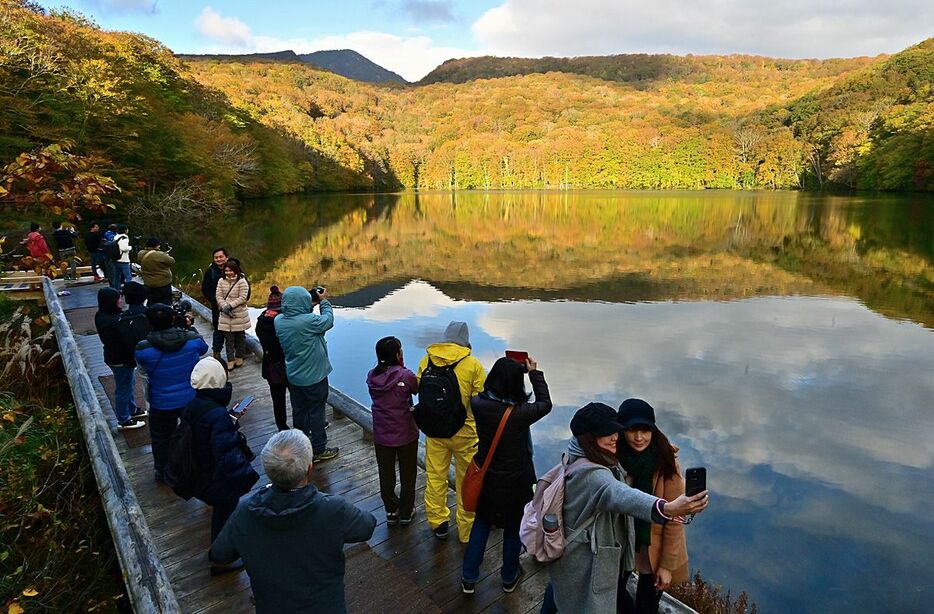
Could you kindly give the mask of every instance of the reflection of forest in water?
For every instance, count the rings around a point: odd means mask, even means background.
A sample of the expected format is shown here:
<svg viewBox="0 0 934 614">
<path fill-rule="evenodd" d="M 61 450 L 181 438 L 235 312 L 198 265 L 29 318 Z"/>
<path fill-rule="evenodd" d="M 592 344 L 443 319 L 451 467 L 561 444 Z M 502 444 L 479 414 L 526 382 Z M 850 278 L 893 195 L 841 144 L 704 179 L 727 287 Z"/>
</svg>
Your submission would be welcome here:
<svg viewBox="0 0 934 614">
<path fill-rule="evenodd" d="M 367 304 L 413 278 L 424 279 L 454 298 L 495 301 L 526 298 L 623 301 L 712 299 L 727 300 L 752 296 L 838 294 L 855 297 L 882 314 L 934 327 L 934 206 L 919 196 L 828 196 L 789 192 L 568 192 L 524 191 L 303 196 L 247 203 L 241 212 L 206 231 L 211 239 L 179 241 L 180 273 L 191 273 L 210 261 L 210 247 L 222 243 L 242 259 L 255 287 L 324 284 L 353 303 Z M 254 301 L 261 302 L 266 292 L 256 291 Z"/>
</svg>

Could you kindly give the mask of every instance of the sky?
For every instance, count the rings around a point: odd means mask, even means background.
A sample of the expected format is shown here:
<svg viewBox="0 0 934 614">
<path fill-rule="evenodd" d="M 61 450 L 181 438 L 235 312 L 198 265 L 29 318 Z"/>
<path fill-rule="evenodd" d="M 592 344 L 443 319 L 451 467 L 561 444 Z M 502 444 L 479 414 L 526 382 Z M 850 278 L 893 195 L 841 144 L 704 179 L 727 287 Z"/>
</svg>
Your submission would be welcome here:
<svg viewBox="0 0 934 614">
<path fill-rule="evenodd" d="M 930 0 L 755 0 L 345 0 L 341 2 L 264 0 L 54 0 L 41 3 L 48 8 L 69 8 L 90 16 L 105 29 L 137 31 L 160 40 L 177 53 L 241 53 L 291 50 L 302 53 L 328 49 L 351 48 L 409 80 L 418 80 L 446 59 L 484 55 L 534 57 L 631 53 L 722 54 L 739 53 L 791 58 L 872 56 L 898 51 L 934 35 L 934 3 Z"/>
</svg>

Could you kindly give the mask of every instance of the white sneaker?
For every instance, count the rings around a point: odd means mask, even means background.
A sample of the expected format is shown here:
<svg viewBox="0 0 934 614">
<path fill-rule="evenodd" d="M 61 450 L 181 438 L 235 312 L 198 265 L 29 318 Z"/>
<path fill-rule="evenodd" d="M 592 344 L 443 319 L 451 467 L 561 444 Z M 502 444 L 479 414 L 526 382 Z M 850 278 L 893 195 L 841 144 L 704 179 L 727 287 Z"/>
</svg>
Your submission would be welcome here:
<svg viewBox="0 0 934 614">
<path fill-rule="evenodd" d="M 133 418 L 131 418 L 125 422 L 123 422 L 118 424 L 118 430 L 122 431 L 129 430 L 137 429 L 146 426 L 146 423 L 141 421 L 136 420 Z"/>
</svg>

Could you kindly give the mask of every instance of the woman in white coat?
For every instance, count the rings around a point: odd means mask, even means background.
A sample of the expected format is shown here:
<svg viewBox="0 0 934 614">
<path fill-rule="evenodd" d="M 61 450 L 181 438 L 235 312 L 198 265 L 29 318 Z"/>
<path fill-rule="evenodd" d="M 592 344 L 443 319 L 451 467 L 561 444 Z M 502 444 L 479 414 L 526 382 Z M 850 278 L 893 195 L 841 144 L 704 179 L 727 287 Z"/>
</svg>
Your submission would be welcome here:
<svg viewBox="0 0 934 614">
<path fill-rule="evenodd" d="M 229 259 L 223 269 L 224 277 L 218 281 L 216 292 L 216 300 L 220 314 L 218 320 L 218 330 L 224 332 L 228 370 L 242 365 L 247 354 L 245 333 L 250 327 L 250 321 L 247 304 L 250 292 L 249 284 L 242 271 L 238 262 Z"/>
</svg>

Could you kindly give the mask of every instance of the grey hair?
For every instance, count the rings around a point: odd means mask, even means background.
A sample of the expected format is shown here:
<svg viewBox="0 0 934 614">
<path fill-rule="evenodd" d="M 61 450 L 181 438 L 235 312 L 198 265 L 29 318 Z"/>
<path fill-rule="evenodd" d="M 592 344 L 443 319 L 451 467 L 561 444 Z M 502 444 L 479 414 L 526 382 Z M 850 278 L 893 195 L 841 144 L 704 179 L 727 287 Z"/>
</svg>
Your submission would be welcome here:
<svg viewBox="0 0 934 614">
<path fill-rule="evenodd" d="M 297 487 L 305 477 L 309 467 L 312 463 L 313 455 L 311 442 L 305 433 L 295 428 L 279 432 L 269 439 L 261 453 L 262 463 L 267 476 L 273 484 L 282 489 L 292 489 Z"/>
</svg>

